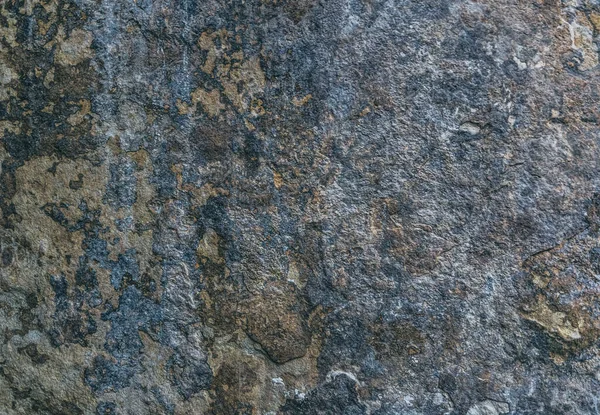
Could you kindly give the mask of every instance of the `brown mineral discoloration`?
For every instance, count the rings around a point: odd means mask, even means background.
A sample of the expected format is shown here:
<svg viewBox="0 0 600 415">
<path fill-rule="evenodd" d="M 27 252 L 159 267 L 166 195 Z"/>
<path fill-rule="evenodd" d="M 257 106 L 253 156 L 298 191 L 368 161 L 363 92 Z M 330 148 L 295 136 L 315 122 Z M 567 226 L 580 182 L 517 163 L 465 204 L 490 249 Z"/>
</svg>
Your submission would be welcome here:
<svg viewBox="0 0 600 415">
<path fill-rule="evenodd" d="M 422 275 L 430 273 L 438 266 L 440 260 L 446 252 L 452 249 L 454 245 L 448 236 L 444 237 L 445 230 L 436 228 L 435 224 L 421 223 L 415 212 L 415 207 L 402 205 L 406 202 L 390 199 L 385 199 L 373 205 L 369 224 L 374 240 L 381 242 L 385 241 L 391 253 L 404 261 L 406 268 L 414 275 Z"/>
<path fill-rule="evenodd" d="M 317 383 L 316 360 L 319 354 L 320 346 L 318 339 L 310 339 L 309 324 L 315 324 L 323 316 L 309 319 L 297 289 L 289 283 L 276 282 L 247 298 L 248 294 L 229 280 L 229 272 L 225 266 L 223 241 L 214 230 L 210 229 L 205 232 L 197 250 L 198 258 L 205 270 L 205 276 L 215 273 L 207 282 L 209 290 L 203 294 L 204 311 L 216 334 L 209 362 L 215 376 L 213 390 L 215 395 L 211 407 L 212 413 L 233 413 L 242 409 L 248 413 L 263 413 L 277 410 L 291 390 L 304 390 Z"/>
<path fill-rule="evenodd" d="M 320 348 L 320 343 L 314 339 L 305 356 L 282 364 L 274 362 L 255 348 L 249 338 L 242 332 L 238 331 L 229 336 L 215 339 L 211 357 L 209 361 L 215 375 L 215 383 L 211 392 L 213 397 L 210 413 L 234 413 L 242 407 L 247 413 L 258 414 L 276 411 L 285 401 L 290 394 L 301 393 L 305 392 L 316 385 L 318 380 L 318 373 L 316 364 Z"/>
<path fill-rule="evenodd" d="M 399 322 L 385 323 L 380 321 L 373 325 L 373 333 L 370 340 L 378 354 L 384 358 L 398 358 L 415 355 L 422 353 L 425 344 L 425 340 L 422 333 L 418 329 L 408 322 Z"/>
<path fill-rule="evenodd" d="M 294 285 L 284 283 L 268 285 L 261 293 L 243 305 L 246 322 L 246 331 L 251 338 L 260 344 L 270 358 L 277 363 L 283 363 L 305 355 L 310 344 L 310 333 L 306 323 L 305 310 L 301 301 L 295 294 Z"/>
<path fill-rule="evenodd" d="M 205 205 L 210 198 L 220 196 L 226 196 L 230 193 L 226 190 L 218 187 L 216 187 L 209 183 L 207 183 L 199 188 L 190 184 L 186 184 L 181 187 L 192 195 L 192 199 L 194 206 L 200 207 Z"/>
<path fill-rule="evenodd" d="M 216 372 L 214 388 L 216 398 L 211 409 L 216 413 L 233 413 L 241 411 L 248 413 L 257 413 L 267 381 L 265 361 L 258 356 L 248 353 L 232 347 L 225 347 L 220 351 L 227 354 L 229 358 L 222 360 Z"/>
</svg>

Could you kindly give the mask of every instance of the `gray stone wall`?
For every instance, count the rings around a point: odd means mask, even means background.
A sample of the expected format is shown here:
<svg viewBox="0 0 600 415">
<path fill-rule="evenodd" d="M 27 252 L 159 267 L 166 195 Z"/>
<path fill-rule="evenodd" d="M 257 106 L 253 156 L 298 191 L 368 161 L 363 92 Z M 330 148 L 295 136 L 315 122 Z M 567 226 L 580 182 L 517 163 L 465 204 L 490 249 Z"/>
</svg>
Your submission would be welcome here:
<svg viewBox="0 0 600 415">
<path fill-rule="evenodd" d="M 600 2 L 588 0 L 2 0 L 0 10 L 0 414 L 78 415 L 83 414 L 342 414 L 405 415 L 597 414 L 600 394 L 600 279 L 599 68 Z"/>
</svg>

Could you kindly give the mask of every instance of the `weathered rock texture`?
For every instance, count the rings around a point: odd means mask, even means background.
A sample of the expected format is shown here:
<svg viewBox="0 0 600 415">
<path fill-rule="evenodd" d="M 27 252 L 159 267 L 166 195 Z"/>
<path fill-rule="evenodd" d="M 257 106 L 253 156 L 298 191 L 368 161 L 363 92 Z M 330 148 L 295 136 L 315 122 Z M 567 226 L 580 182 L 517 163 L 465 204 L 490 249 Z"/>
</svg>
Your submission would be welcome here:
<svg viewBox="0 0 600 415">
<path fill-rule="evenodd" d="M 599 66 L 600 2 L 588 0 L 2 0 L 0 8 L 0 414 L 378 414 L 599 414 L 600 396 L 600 71 Z"/>
</svg>

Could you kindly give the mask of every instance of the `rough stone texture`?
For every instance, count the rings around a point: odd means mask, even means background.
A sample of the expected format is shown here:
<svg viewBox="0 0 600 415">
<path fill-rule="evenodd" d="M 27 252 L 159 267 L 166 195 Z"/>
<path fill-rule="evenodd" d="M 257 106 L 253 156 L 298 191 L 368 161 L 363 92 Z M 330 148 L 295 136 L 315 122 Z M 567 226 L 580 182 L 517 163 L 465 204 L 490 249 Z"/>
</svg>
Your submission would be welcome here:
<svg viewBox="0 0 600 415">
<path fill-rule="evenodd" d="M 0 10 L 0 414 L 346 414 L 469 414 L 598 414 L 600 394 L 600 82 L 600 2 L 593 0 L 2 0 Z"/>
</svg>

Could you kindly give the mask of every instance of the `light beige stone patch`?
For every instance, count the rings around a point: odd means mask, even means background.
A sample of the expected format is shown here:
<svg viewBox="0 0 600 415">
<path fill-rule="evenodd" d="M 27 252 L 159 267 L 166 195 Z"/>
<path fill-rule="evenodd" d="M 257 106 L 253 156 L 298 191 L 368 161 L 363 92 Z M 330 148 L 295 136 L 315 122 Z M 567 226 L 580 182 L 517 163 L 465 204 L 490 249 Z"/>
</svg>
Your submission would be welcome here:
<svg viewBox="0 0 600 415">
<path fill-rule="evenodd" d="M 253 57 L 241 62 L 236 62 L 231 65 L 222 65 L 219 71 L 221 81 L 225 94 L 240 112 L 248 109 L 249 102 L 255 95 L 259 94 L 263 91 L 266 84 L 265 77 L 261 67 L 259 57 Z M 242 86 L 240 91 L 239 85 Z"/>
<path fill-rule="evenodd" d="M 81 124 L 85 119 L 87 115 L 91 114 L 91 101 L 83 99 L 78 102 L 80 109 L 75 113 L 71 115 L 67 118 L 67 122 L 73 126 Z"/>
<path fill-rule="evenodd" d="M 5 101 L 10 99 L 10 97 L 15 97 L 16 93 L 15 89 L 10 86 L 11 82 L 18 80 L 19 77 L 17 72 L 13 69 L 5 62 L 0 58 L 0 101 Z"/>
<path fill-rule="evenodd" d="M 551 333 L 557 334 L 565 340 L 570 341 L 577 340 L 582 337 L 578 327 L 574 326 L 567 318 L 566 314 L 562 312 L 552 310 L 543 300 L 538 299 L 538 302 L 533 310 L 524 314 L 524 318 L 528 320 L 533 321 L 541 326 L 546 330 Z"/>
<path fill-rule="evenodd" d="M 207 58 L 201 69 L 207 74 L 212 74 L 215 68 L 216 64 L 217 55 L 215 50 L 216 49 L 212 48 L 208 50 L 207 54 Z"/>
<path fill-rule="evenodd" d="M 4 374 L 18 381 L 11 383 L 11 387 L 22 391 L 33 390 L 31 398 L 49 401 L 51 405 L 60 408 L 64 402 L 69 402 L 81 408 L 92 408 L 96 406 L 97 402 L 91 390 L 84 382 L 80 372 L 81 368 L 89 365 L 88 357 L 92 351 L 76 344 L 57 348 L 51 347 L 46 340 L 39 339 L 40 335 L 31 334 L 23 337 L 15 336 L 7 343 L 0 347 L 0 353 L 5 359 L 3 366 Z M 40 353 L 44 354 L 47 359 L 43 365 L 32 365 L 27 354 L 18 351 L 29 344 L 35 344 Z M 0 394 L 0 403 L 8 397 Z M 18 404 L 25 405 L 26 401 L 17 400 Z M 27 413 L 19 410 L 17 413 Z M 23 410 L 29 409 L 24 405 Z"/>
<path fill-rule="evenodd" d="M 0 120 L 0 138 L 3 138 L 6 133 L 20 134 L 21 130 L 20 128 L 21 124 L 17 122 L 13 122 L 4 120 Z"/>
<path fill-rule="evenodd" d="M 599 62 L 598 52 L 594 40 L 594 28 L 592 22 L 590 22 L 583 12 L 578 12 L 575 20 L 568 25 L 572 43 L 572 48 L 581 52 L 583 56 L 583 61 L 579 66 L 580 71 L 586 71 L 595 68 Z"/>
<path fill-rule="evenodd" d="M 58 44 L 58 48 L 55 54 L 55 62 L 64 66 L 74 66 L 93 56 L 93 52 L 91 48 L 93 37 L 91 33 L 80 29 L 74 29 L 68 38 L 64 39 L 64 32 L 59 29 L 59 33 L 57 36 Z"/>
<path fill-rule="evenodd" d="M 4 40 L 9 46 L 11 49 L 20 46 L 16 40 L 17 34 L 17 19 L 5 8 L 0 9 L 0 10 L 0 15 L 6 19 L 6 23 L 1 25 L 0 26 L 0 39 Z M 6 51 L 5 46 L 0 41 L 0 52 Z M 10 53 L 10 49 L 8 50 Z"/>
<path fill-rule="evenodd" d="M 46 88 L 50 88 L 51 85 L 54 81 L 55 74 L 55 70 L 53 66 L 52 68 L 50 68 L 46 74 L 45 78 L 43 83 Z"/>
<path fill-rule="evenodd" d="M 284 182 L 283 178 L 281 174 L 275 171 L 273 173 L 273 181 L 276 188 L 276 189 L 280 189 L 282 186 Z"/>
<path fill-rule="evenodd" d="M 294 106 L 299 107 L 306 105 L 312 98 L 312 94 L 307 94 L 307 95 L 301 98 L 295 97 L 294 98 L 292 102 Z"/>
<path fill-rule="evenodd" d="M 46 257 L 49 262 L 47 272 L 51 274 L 63 272 L 69 269 L 73 272 L 73 266 L 68 266 L 65 262 L 66 256 L 77 257 L 83 253 L 81 246 L 83 236 L 78 232 L 69 232 L 46 214 L 43 207 L 50 203 L 61 206 L 61 212 L 68 220 L 76 222 L 81 214 L 78 207 L 82 198 L 90 199 L 92 203 L 101 199 L 102 189 L 96 188 L 83 188 L 78 192 L 69 187 L 70 181 L 80 173 L 84 175 L 84 183 L 95 184 L 104 182 L 103 175 L 98 173 L 85 162 L 65 162 L 61 163 L 53 157 L 41 157 L 27 162 L 16 171 L 16 187 L 17 191 L 12 200 L 17 213 L 22 219 L 18 226 L 19 233 L 27 239 L 33 246 L 46 245 Z M 57 163 L 54 174 L 49 171 Z"/>
<path fill-rule="evenodd" d="M 486 400 L 478 403 L 474 405 L 468 410 L 467 415 L 500 415 L 509 413 L 510 409 L 508 404 L 503 402 L 498 402 L 490 400 Z"/>
<path fill-rule="evenodd" d="M 216 263 L 224 263 L 224 258 L 219 255 L 218 246 L 220 239 L 216 232 L 212 229 L 208 229 L 205 233 L 196 250 L 198 256 L 200 260 L 204 260 L 208 259 Z"/>
<path fill-rule="evenodd" d="M 221 101 L 220 92 L 216 89 L 209 91 L 207 91 L 200 87 L 193 91 L 191 95 L 191 100 L 194 107 L 194 112 L 199 102 L 201 104 L 205 112 L 212 117 L 217 116 L 225 107 Z"/>
<path fill-rule="evenodd" d="M 18 75 L 9 65 L 2 61 L 0 61 L 0 84 L 3 85 L 9 84 L 11 82 L 15 80 L 18 80 Z"/>
</svg>

